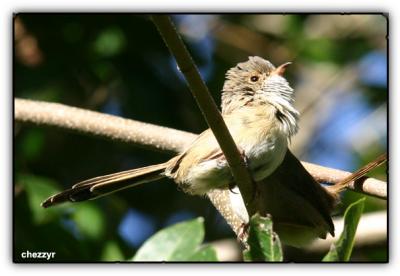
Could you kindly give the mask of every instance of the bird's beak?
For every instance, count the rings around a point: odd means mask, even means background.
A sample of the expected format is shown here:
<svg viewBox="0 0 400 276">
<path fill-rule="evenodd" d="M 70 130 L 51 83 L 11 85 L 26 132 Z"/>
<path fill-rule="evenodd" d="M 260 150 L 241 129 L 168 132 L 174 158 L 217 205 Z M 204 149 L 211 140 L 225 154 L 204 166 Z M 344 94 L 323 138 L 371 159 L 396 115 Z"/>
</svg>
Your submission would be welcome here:
<svg viewBox="0 0 400 276">
<path fill-rule="evenodd" d="M 291 62 L 287 62 L 283 64 L 276 68 L 273 72 L 273 74 L 276 74 L 280 76 L 284 76 L 283 75 L 285 71 L 287 66 L 291 64 Z"/>
</svg>

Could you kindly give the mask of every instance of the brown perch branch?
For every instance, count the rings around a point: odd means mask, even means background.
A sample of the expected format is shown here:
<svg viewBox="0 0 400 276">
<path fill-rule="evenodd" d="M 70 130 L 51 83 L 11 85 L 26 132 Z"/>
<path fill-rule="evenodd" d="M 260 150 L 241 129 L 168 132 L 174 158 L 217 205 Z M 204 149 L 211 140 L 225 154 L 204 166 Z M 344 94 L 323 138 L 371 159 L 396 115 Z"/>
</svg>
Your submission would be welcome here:
<svg viewBox="0 0 400 276">
<path fill-rule="evenodd" d="M 44 126 L 55 127 L 97 137 L 100 137 L 137 146 L 145 147 L 152 150 L 159 150 L 172 153 L 176 153 L 182 151 L 196 138 L 195 134 L 170 128 L 155 125 L 105 114 L 97 112 L 55 103 L 21 99 L 15 99 L 15 111 L 14 115 L 17 122 L 28 123 L 40 126 Z M 383 199 L 387 199 L 387 186 L 386 182 L 367 177 L 363 177 L 355 182 L 349 182 L 347 189 Z M 242 221 L 235 215 L 227 201 L 229 198 L 226 191 L 214 190 L 208 194 L 208 197 L 230 225 L 234 231 L 237 231 Z M 318 182 L 333 183 L 339 182 L 352 175 L 352 173 L 305 162 L 301 162 L 305 167 Z"/>
</svg>

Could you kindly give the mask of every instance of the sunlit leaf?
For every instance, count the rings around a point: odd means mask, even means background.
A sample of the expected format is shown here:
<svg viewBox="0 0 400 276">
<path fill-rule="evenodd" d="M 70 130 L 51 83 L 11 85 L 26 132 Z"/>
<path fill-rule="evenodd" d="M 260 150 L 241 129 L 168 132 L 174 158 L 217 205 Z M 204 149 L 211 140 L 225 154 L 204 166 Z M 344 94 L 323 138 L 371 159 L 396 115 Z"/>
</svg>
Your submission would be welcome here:
<svg viewBox="0 0 400 276">
<path fill-rule="evenodd" d="M 144 244 L 138 251 L 133 260 L 136 261 L 184 261 L 194 254 L 196 250 L 203 240 L 204 236 L 203 218 L 198 218 L 196 219 L 176 224 L 161 230 L 154 235 L 144 243 Z"/>
<path fill-rule="evenodd" d="M 218 261 L 216 253 L 214 248 L 210 246 L 206 246 L 204 247 L 199 249 L 192 255 L 187 259 L 187 261 L 202 262 L 216 262 Z"/>
<path fill-rule="evenodd" d="M 75 208 L 72 218 L 76 224 L 81 233 L 86 236 L 93 239 L 99 239 L 104 234 L 105 226 L 105 218 L 103 214 L 97 205 L 91 202 L 87 202 L 83 203 L 77 204 L 73 207 Z"/>
<path fill-rule="evenodd" d="M 39 224 L 52 219 L 55 215 L 59 214 L 62 208 L 58 207 L 48 209 L 44 209 L 40 204 L 49 196 L 56 193 L 60 190 L 56 182 L 48 178 L 30 175 L 24 174 L 22 175 L 17 175 L 16 180 L 16 186 L 20 185 L 26 190 L 28 198 L 30 208 L 32 212 L 34 222 Z"/>
<path fill-rule="evenodd" d="M 351 253 L 353 248 L 355 235 L 360 218 L 363 211 L 364 206 L 365 198 L 363 198 L 351 204 L 346 210 L 344 216 L 344 228 L 338 240 L 332 244 L 329 252 L 323 259 L 324 262 L 346 262 L 350 260 Z"/>
<path fill-rule="evenodd" d="M 102 261 L 124 261 L 124 256 L 121 250 L 118 245 L 115 241 L 109 241 L 104 246 L 101 258 Z"/>
</svg>

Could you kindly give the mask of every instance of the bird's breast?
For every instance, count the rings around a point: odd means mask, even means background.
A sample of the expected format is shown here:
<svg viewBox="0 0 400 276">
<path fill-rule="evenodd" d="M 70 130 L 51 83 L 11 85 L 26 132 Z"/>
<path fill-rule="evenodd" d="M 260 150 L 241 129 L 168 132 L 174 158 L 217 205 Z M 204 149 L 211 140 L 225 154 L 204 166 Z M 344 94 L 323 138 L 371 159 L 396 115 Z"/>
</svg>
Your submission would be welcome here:
<svg viewBox="0 0 400 276">
<path fill-rule="evenodd" d="M 254 181 L 259 181 L 265 178 L 271 174 L 282 162 L 286 153 L 287 147 L 287 137 L 278 133 L 277 135 L 271 135 L 267 137 L 262 142 L 256 143 L 249 147 L 245 150 L 247 158 L 249 163 L 248 165 L 253 175 Z"/>
<path fill-rule="evenodd" d="M 234 140 L 235 140 L 239 148 L 245 153 L 249 167 L 256 182 L 268 176 L 281 164 L 285 156 L 288 144 L 288 137 L 286 132 L 282 130 L 278 121 L 273 118 L 268 118 L 268 116 L 261 116 L 250 119 L 248 117 L 244 124 L 239 122 L 237 127 L 232 131 Z"/>
</svg>

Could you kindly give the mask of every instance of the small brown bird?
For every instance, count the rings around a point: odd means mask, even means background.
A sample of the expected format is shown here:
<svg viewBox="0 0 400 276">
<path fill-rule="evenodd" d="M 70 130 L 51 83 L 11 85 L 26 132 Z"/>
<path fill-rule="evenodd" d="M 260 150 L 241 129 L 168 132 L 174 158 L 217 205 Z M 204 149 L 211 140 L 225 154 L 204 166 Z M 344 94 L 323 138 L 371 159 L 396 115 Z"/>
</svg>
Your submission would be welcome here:
<svg viewBox="0 0 400 276">
<path fill-rule="evenodd" d="M 281 238 L 289 244 L 297 246 L 316 237 L 325 238 L 327 232 L 334 236 L 334 228 L 330 215 L 336 199 L 324 188 L 317 183 L 288 149 L 289 140 L 298 130 L 298 112 L 293 106 L 293 90 L 283 76 L 284 71 L 290 63 L 285 63 L 277 68 L 268 61 L 256 56 L 228 70 L 222 93 L 222 116 L 236 144 L 245 157 L 247 165 L 259 192 L 263 193 L 263 197 L 268 199 L 258 204 L 261 211 L 272 215 L 275 228 Z M 76 184 L 71 188 L 49 198 L 41 204 L 46 208 L 67 201 L 76 202 L 92 199 L 140 184 L 166 177 L 173 179 L 184 192 L 195 195 L 203 195 L 213 189 L 228 189 L 235 186 L 228 164 L 211 130 L 207 129 L 183 152 L 164 163 L 93 178 Z M 248 222 L 248 216 L 240 195 L 238 191 L 229 193 L 233 209 L 244 222 Z M 296 239 L 292 234 L 297 231 Z"/>
</svg>

